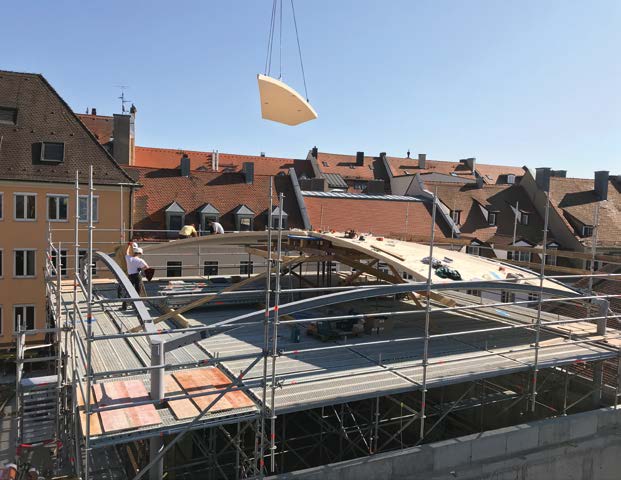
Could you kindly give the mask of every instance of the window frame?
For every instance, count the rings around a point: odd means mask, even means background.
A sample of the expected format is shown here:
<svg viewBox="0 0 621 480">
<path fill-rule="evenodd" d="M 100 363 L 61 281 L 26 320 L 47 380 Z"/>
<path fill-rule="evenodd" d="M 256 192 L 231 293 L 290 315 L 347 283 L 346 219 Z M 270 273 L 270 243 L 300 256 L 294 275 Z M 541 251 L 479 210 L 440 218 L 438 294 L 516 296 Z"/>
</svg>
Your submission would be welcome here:
<svg viewBox="0 0 621 480">
<path fill-rule="evenodd" d="M 461 225 L 461 216 L 462 210 L 451 210 L 451 217 L 453 221 L 456 225 Z"/>
<path fill-rule="evenodd" d="M 0 221 L 4 220 L 4 208 L 5 204 L 4 199 L 4 192 L 0 192 Z"/>
<path fill-rule="evenodd" d="M 88 223 L 88 195 L 79 195 L 78 198 L 77 212 L 79 221 L 79 223 Z M 94 194 L 93 199 L 93 223 L 99 223 L 99 196 Z M 86 218 L 82 219 L 80 212 L 81 208 L 80 209 L 80 204 L 84 198 L 86 202 Z"/>
<path fill-rule="evenodd" d="M 5 261 L 4 260 L 4 249 L 2 248 L 0 248 L 0 279 L 4 278 Z"/>
<path fill-rule="evenodd" d="M 203 263 L 203 276 L 207 276 L 207 277 L 220 275 L 219 274 L 219 262 L 216 260 L 204 260 Z M 215 266 L 215 273 L 211 273 L 207 272 L 208 267 L 209 268 L 214 268 Z"/>
<path fill-rule="evenodd" d="M 60 249 L 60 262 L 61 278 L 66 277 L 68 272 L 68 249 Z M 58 250 L 53 250 L 51 256 L 51 262 L 55 269 L 57 268 L 56 264 L 58 255 Z M 57 272 L 54 273 L 57 275 Z"/>
<path fill-rule="evenodd" d="M 13 304 L 13 323 L 14 331 L 17 332 L 17 310 L 20 309 L 32 308 L 32 328 L 28 328 L 28 323 L 26 319 L 26 331 L 32 330 L 36 329 L 36 306 L 33 304 Z M 22 315 L 25 313 L 22 309 Z"/>
<path fill-rule="evenodd" d="M 526 226 L 530 225 L 529 224 L 529 218 L 530 214 L 525 212 L 520 212 L 520 224 Z"/>
<path fill-rule="evenodd" d="M 66 146 L 65 142 L 42 141 L 41 144 L 40 162 L 47 164 L 59 164 L 64 163 L 66 155 L 65 146 Z M 62 145 L 62 159 L 60 160 L 52 159 L 48 159 L 44 157 L 45 153 L 45 144 L 54 145 Z"/>
<path fill-rule="evenodd" d="M 240 263 L 239 274 L 242 275 L 249 275 L 247 276 L 254 274 L 254 261 L 250 260 L 251 261 L 245 260 L 241 260 Z"/>
<path fill-rule="evenodd" d="M 8 122 L 0 120 L 0 124 L 3 125 L 11 125 L 15 126 L 19 123 L 17 122 L 19 109 L 14 107 L 0 106 L 0 110 L 11 111 L 13 114 L 13 121 Z"/>
<path fill-rule="evenodd" d="M 595 229 L 595 227 L 591 225 L 583 225 L 581 229 L 581 237 L 590 238 L 588 237 L 593 237 Z"/>
<path fill-rule="evenodd" d="M 497 222 L 498 212 L 493 211 L 495 212 L 490 211 L 488 214 L 488 222 L 489 226 L 497 226 Z M 492 220 L 493 218 L 493 222 Z"/>
<path fill-rule="evenodd" d="M 477 243 L 470 243 L 472 244 L 466 246 L 466 253 L 475 256 L 480 256 L 481 244 Z"/>
<path fill-rule="evenodd" d="M 168 260 L 166 263 L 166 277 L 169 278 L 178 278 L 183 276 L 183 262 L 180 260 Z M 175 268 L 174 269 L 178 268 L 179 270 L 178 271 L 179 275 L 170 275 L 171 269 Z M 171 265 L 174 263 L 176 265 Z"/>
<path fill-rule="evenodd" d="M 50 222 L 63 222 L 65 223 L 69 221 L 69 194 L 51 194 L 47 193 L 46 196 L 46 204 L 47 220 Z M 57 216 L 60 214 L 60 202 L 57 200 L 61 198 L 66 198 L 66 218 L 58 218 L 54 219 L 50 218 L 50 199 L 56 199 L 55 206 Z"/>
<path fill-rule="evenodd" d="M 37 250 L 32 248 L 18 248 L 13 250 L 14 254 L 13 259 L 13 278 L 18 279 L 29 279 L 36 278 L 37 274 L 36 268 L 37 262 Z M 17 252 L 33 252 L 33 275 L 17 275 Z M 28 272 L 27 271 L 27 260 L 28 256 L 26 254 L 24 257 L 24 271 Z"/>
<path fill-rule="evenodd" d="M 25 222 L 36 222 L 38 218 L 37 211 L 37 200 L 38 194 L 33 192 L 13 192 L 13 217 L 14 221 Z M 34 218 L 17 218 L 17 197 L 21 197 L 34 197 Z M 27 201 L 24 205 L 24 215 L 27 211 Z"/>
</svg>

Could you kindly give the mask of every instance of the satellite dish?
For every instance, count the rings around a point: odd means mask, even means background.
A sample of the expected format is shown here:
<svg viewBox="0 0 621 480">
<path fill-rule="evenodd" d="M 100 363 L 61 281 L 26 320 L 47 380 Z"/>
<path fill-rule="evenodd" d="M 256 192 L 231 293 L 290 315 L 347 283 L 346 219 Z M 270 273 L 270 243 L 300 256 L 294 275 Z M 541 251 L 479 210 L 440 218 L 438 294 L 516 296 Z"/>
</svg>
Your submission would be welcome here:
<svg viewBox="0 0 621 480">
<path fill-rule="evenodd" d="M 292 126 L 316 119 L 318 115 L 312 106 L 296 91 L 281 81 L 265 75 L 257 74 L 260 95 L 262 118 Z"/>
</svg>

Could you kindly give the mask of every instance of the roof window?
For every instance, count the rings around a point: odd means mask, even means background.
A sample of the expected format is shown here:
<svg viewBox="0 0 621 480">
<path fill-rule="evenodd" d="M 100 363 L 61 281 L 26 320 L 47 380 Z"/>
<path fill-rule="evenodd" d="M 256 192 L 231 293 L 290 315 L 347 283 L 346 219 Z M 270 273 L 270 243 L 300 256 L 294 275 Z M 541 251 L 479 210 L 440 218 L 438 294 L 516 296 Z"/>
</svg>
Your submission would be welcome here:
<svg viewBox="0 0 621 480">
<path fill-rule="evenodd" d="M 0 124 L 4 124 L 15 125 L 17 122 L 17 108 L 5 107 L 0 106 Z"/>
<path fill-rule="evenodd" d="M 322 161 L 322 165 L 325 167 L 329 167 L 329 166 L 328 162 L 324 161 Z"/>
<path fill-rule="evenodd" d="M 64 143 L 42 142 L 41 155 L 41 162 L 60 163 L 64 161 Z"/>
</svg>

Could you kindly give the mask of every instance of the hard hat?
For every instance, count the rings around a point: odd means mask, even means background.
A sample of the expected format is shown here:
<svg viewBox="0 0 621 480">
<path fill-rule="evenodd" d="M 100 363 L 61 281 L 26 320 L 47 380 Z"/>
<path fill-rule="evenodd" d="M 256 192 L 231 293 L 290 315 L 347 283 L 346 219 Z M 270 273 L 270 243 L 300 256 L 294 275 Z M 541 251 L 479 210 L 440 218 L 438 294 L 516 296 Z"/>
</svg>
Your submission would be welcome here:
<svg viewBox="0 0 621 480">
<path fill-rule="evenodd" d="M 131 245 L 134 249 L 138 249 L 139 247 L 138 243 L 136 242 L 132 242 Z"/>
<path fill-rule="evenodd" d="M 142 248 L 138 247 L 136 248 L 134 248 L 134 254 L 143 254 L 144 252 Z"/>
</svg>

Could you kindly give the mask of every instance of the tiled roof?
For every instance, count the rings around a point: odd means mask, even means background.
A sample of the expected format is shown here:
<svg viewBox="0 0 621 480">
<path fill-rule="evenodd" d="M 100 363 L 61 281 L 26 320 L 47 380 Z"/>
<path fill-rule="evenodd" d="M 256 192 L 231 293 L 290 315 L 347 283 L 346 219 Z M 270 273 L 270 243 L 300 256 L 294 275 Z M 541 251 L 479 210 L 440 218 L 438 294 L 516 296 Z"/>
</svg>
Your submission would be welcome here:
<svg viewBox="0 0 621 480">
<path fill-rule="evenodd" d="M 222 225 L 227 230 L 234 230 L 235 222 L 233 211 L 243 204 L 255 213 L 254 230 L 260 230 L 266 227 L 266 214 L 268 208 L 269 176 L 255 175 L 253 184 L 246 184 L 244 176 L 239 173 L 222 173 L 193 171 L 189 177 L 180 176 L 178 169 L 158 169 L 143 167 L 127 167 L 128 171 L 136 176 L 137 181 L 144 186 L 135 193 L 135 229 L 166 229 L 165 209 L 174 202 L 183 208 L 186 214 L 186 223 L 200 224 L 199 210 L 209 203 L 220 212 Z M 285 196 L 284 206 L 289 218 L 290 227 L 298 227 L 299 211 L 295 197 L 287 188 L 286 183 L 291 183 L 289 177 L 273 177 L 275 186 L 273 204 L 277 203 L 277 195 L 281 190 Z"/>
<path fill-rule="evenodd" d="M 100 144 L 105 145 L 109 143 L 113 136 L 114 118 L 111 116 L 106 116 L 87 114 L 75 114 L 93 134 Z"/>
<path fill-rule="evenodd" d="M 519 201 L 519 210 L 529 213 L 529 225 L 517 224 L 516 239 L 524 238 L 537 246 L 542 240 L 543 221 L 539 216 L 524 189 L 518 185 L 485 185 L 481 188 L 476 188 L 475 184 L 460 185 L 445 183 L 438 183 L 426 182 L 425 188 L 433 192 L 437 190 L 437 194 L 441 202 L 451 210 L 461 210 L 461 222 L 460 229 L 462 238 L 473 238 L 498 245 L 509 245 L 512 241 L 515 215 L 513 209 Z M 497 226 L 491 226 L 482 213 L 481 206 L 485 207 L 489 210 L 497 212 Z"/>
<path fill-rule="evenodd" d="M 374 200 L 365 195 L 351 196 L 347 197 L 318 195 L 305 195 L 304 200 L 312 227 L 316 229 L 344 231 L 353 229 L 359 232 L 371 232 L 376 235 L 406 235 L 418 237 L 430 237 L 431 216 L 429 204 L 418 201 Z M 436 238 L 445 238 L 444 232 L 436 224 Z"/>
<path fill-rule="evenodd" d="M 290 158 L 268 157 L 222 153 L 219 153 L 219 172 L 240 172 L 245 162 L 253 162 L 255 175 L 277 175 L 281 173 L 288 173 L 289 168 L 295 168 L 297 174 L 305 173 L 311 177 L 312 169 L 308 160 L 298 160 Z M 213 171 L 212 166 L 212 158 L 213 152 L 205 152 L 175 149 L 169 149 L 135 146 L 135 154 L 134 165 L 156 168 L 166 168 L 170 169 L 179 167 L 181 157 L 185 154 L 190 158 L 190 166 L 191 170 Z"/>
<path fill-rule="evenodd" d="M 462 162 L 456 162 L 426 159 L 425 169 L 418 168 L 419 160 L 416 158 L 409 158 L 387 157 L 387 161 L 394 176 L 422 174 L 429 174 L 434 173 L 448 175 L 456 175 L 462 178 L 474 180 L 475 178 L 470 169 Z M 497 184 L 500 176 L 512 174 L 518 177 L 522 176 L 524 172 L 522 167 L 483 164 L 475 163 L 475 169 L 487 184 Z"/>
<path fill-rule="evenodd" d="M 621 246 L 621 196 L 620 187 L 613 182 L 609 180 L 608 191 L 608 200 L 600 202 L 594 190 L 594 180 L 585 179 L 550 177 L 550 192 L 551 204 L 563 219 L 571 232 L 577 233 L 576 228 L 579 224 L 594 225 L 595 205 L 600 203 L 599 214 L 599 226 L 597 234 L 598 245 L 607 246 Z M 591 237 L 580 238 L 580 235 L 576 235 L 584 245 L 589 246 L 591 242 Z"/>
<path fill-rule="evenodd" d="M 383 168 L 381 160 L 377 157 L 368 156 L 364 156 L 363 165 L 359 166 L 356 163 L 356 155 L 349 155 L 328 153 L 319 151 L 317 161 L 318 166 L 322 173 L 337 174 L 346 179 L 363 180 L 383 179 Z"/>
<path fill-rule="evenodd" d="M 79 170 L 83 181 L 88 173 L 89 165 L 93 165 L 94 182 L 98 184 L 115 184 L 132 180 L 98 142 L 92 134 L 45 79 L 42 75 L 35 74 L 0 71 L 0 106 L 18 109 L 17 125 L 0 124 L 0 134 L 3 138 L 0 153 L 0 178 L 14 180 L 56 182 L 73 182 L 75 178 L 75 171 Z M 64 143 L 64 161 L 58 164 L 41 163 L 34 152 L 41 142 L 55 142 Z"/>
</svg>

